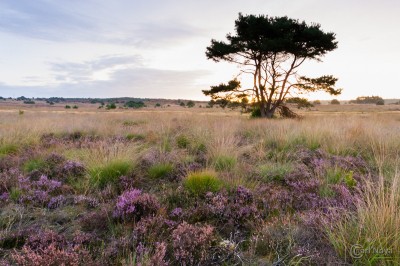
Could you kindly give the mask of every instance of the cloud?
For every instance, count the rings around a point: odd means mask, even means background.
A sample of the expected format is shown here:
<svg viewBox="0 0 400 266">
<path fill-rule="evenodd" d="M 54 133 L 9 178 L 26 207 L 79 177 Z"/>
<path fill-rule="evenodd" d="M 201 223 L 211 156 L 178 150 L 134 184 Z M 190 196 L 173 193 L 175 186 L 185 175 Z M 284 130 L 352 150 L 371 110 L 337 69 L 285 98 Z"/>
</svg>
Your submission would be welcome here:
<svg viewBox="0 0 400 266">
<path fill-rule="evenodd" d="M 210 72 L 205 70 L 169 70 L 150 68 L 143 65 L 140 56 L 108 55 L 92 60 L 78 63 L 74 62 L 66 62 L 50 63 L 53 75 L 54 82 L 47 85 L 15 86 L 0 83 L 0 90 L 4 96 L 48 97 L 54 96 L 65 97 L 75 97 L 78 95 L 81 97 L 121 97 L 125 96 L 155 98 L 192 98 L 200 93 L 201 88 L 197 85 L 197 81 L 210 74 Z M 37 81 L 38 77 L 30 77 L 24 78 L 29 81 Z"/>
<path fill-rule="evenodd" d="M 179 41 L 195 37 L 205 33 L 202 29 L 191 26 L 176 19 L 170 19 L 152 17 L 148 5 L 143 12 L 129 1 L 120 6 L 113 2 L 89 1 L 81 1 L 71 0 L 67 1 L 29 0 L 16 1 L 12 0 L 0 1 L 0 31 L 6 32 L 30 38 L 61 42 L 75 42 L 82 41 L 87 42 L 108 43 L 122 45 L 131 45 L 142 48 L 161 47 Z"/>
</svg>

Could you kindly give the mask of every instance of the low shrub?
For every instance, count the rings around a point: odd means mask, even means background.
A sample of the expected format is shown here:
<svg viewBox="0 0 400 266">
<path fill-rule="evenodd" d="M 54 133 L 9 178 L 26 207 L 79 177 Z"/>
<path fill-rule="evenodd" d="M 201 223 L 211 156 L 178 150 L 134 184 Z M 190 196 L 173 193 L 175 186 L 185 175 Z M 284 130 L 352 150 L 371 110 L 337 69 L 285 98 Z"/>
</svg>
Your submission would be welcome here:
<svg viewBox="0 0 400 266">
<path fill-rule="evenodd" d="M 173 252 L 176 262 L 182 265 L 203 265 L 210 255 L 208 251 L 211 247 L 213 239 L 213 235 L 214 227 L 207 225 L 202 226 L 200 225 L 193 225 L 183 222 L 172 232 Z"/>
<path fill-rule="evenodd" d="M 156 197 L 150 194 L 146 193 L 142 193 L 142 191 L 138 189 L 131 189 L 126 191 L 121 195 L 118 198 L 114 213 L 113 212 L 114 217 L 127 221 L 131 220 L 138 221 L 143 217 L 148 215 L 152 215 L 156 213 L 160 207 L 160 205 Z"/>
<path fill-rule="evenodd" d="M 216 192 L 220 190 L 222 188 L 223 184 L 221 180 L 219 180 L 215 172 L 209 171 L 203 171 L 199 172 L 195 172 L 188 175 L 184 180 L 184 187 L 191 193 L 197 195 L 202 195 L 206 193 L 207 192 Z"/>
</svg>

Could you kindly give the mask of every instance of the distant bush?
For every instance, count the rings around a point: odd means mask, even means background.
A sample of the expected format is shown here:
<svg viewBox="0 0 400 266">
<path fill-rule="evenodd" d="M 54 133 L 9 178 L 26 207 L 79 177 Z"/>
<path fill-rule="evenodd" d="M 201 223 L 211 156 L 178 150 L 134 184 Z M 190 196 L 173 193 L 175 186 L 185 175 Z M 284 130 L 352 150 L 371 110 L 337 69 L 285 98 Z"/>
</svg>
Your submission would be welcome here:
<svg viewBox="0 0 400 266">
<path fill-rule="evenodd" d="M 185 103 L 184 102 L 180 102 L 180 106 L 185 107 Z"/>
<path fill-rule="evenodd" d="M 127 161 L 116 160 L 109 163 L 89 170 L 90 178 L 91 183 L 96 186 L 100 188 L 104 188 L 107 184 L 114 183 L 118 180 L 119 177 L 129 174 L 132 168 L 131 162 Z"/>
<path fill-rule="evenodd" d="M 160 178 L 165 177 L 172 173 L 172 172 L 174 168 L 172 164 L 168 163 L 160 163 L 151 166 L 148 171 L 149 176 L 152 178 Z"/>
<path fill-rule="evenodd" d="M 78 109 L 79 108 L 76 104 L 75 106 L 74 104 L 73 109 Z"/>
<path fill-rule="evenodd" d="M 384 99 L 378 96 L 360 96 L 362 97 L 358 97 L 354 100 L 352 100 L 348 103 L 361 104 L 369 104 L 384 105 Z"/>
<path fill-rule="evenodd" d="M 161 104 L 160 103 L 156 103 L 155 106 L 156 107 L 161 107 Z"/>
<path fill-rule="evenodd" d="M 284 102 L 292 104 L 296 104 L 298 109 L 307 108 L 313 107 L 313 104 L 308 101 L 307 99 L 298 97 L 292 97 L 294 98 L 289 98 Z"/>
<path fill-rule="evenodd" d="M 118 108 L 117 107 L 115 103 L 109 103 L 111 104 L 107 104 L 106 107 L 107 110 L 114 109 Z"/>
<path fill-rule="evenodd" d="M 26 100 L 22 103 L 27 104 L 35 104 L 35 101 L 31 100 Z"/>
<path fill-rule="evenodd" d="M 71 109 L 71 106 L 70 105 L 66 105 L 65 108 L 66 109 Z"/>
<path fill-rule="evenodd" d="M 336 99 L 332 99 L 334 100 L 331 100 L 330 104 L 335 105 L 340 105 L 340 102 Z"/>
<path fill-rule="evenodd" d="M 130 108 L 136 108 L 134 109 L 142 108 L 146 106 L 144 103 L 145 102 L 139 101 L 129 101 L 127 102 L 126 102 L 124 106 Z"/>
<path fill-rule="evenodd" d="M 203 171 L 201 172 L 195 172 L 188 175 L 184 180 L 184 187 L 190 192 L 195 195 L 202 195 L 206 193 L 207 192 L 215 192 L 219 191 L 222 187 L 222 183 L 218 178 L 215 172 L 209 171 Z"/>
<path fill-rule="evenodd" d="M 321 105 L 321 101 L 320 100 L 316 100 L 312 102 L 314 103 L 312 104 L 317 105 Z"/>
<path fill-rule="evenodd" d="M 192 101 L 188 101 L 186 105 L 188 108 L 191 108 L 195 106 L 195 103 Z"/>
</svg>

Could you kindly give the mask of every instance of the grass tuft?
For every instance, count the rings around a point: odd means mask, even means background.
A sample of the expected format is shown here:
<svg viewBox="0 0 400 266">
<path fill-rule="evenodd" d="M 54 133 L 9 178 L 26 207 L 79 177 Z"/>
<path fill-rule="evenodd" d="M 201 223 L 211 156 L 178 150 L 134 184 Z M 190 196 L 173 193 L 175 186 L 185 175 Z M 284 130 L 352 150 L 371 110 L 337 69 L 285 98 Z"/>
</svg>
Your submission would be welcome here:
<svg viewBox="0 0 400 266">
<path fill-rule="evenodd" d="M 218 178 L 216 173 L 212 171 L 203 171 L 199 172 L 195 172 L 188 175 L 184 180 L 184 187 L 191 193 L 195 195 L 201 195 L 206 193 L 207 192 L 215 192 L 219 191 L 222 187 L 223 185 L 222 181 Z"/>
</svg>

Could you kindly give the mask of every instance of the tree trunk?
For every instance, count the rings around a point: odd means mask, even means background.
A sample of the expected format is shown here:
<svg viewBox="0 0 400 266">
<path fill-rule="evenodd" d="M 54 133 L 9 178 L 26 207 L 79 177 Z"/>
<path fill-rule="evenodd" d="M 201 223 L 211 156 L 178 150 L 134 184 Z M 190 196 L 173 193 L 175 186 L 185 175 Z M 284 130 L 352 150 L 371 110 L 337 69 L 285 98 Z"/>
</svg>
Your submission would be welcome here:
<svg viewBox="0 0 400 266">
<path fill-rule="evenodd" d="M 276 110 L 268 110 L 265 115 L 266 118 L 273 118 L 275 111 Z"/>
</svg>

